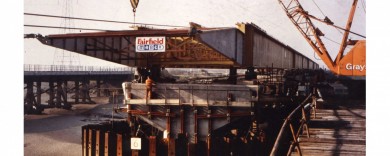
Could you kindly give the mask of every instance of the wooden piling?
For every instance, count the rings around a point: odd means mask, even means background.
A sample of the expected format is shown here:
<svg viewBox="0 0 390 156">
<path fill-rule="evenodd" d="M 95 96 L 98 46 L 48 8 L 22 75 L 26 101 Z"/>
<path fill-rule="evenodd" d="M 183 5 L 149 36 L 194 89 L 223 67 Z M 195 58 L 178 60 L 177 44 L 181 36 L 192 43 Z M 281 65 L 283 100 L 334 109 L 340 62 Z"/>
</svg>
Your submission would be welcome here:
<svg viewBox="0 0 390 156">
<path fill-rule="evenodd" d="M 86 80 L 83 80 L 82 85 L 81 93 L 82 99 L 82 103 L 86 103 L 86 96 L 87 84 Z"/>
<path fill-rule="evenodd" d="M 104 139 L 105 137 L 104 142 L 104 156 L 109 156 L 109 151 L 108 153 L 109 145 L 109 132 L 105 132 L 104 135 Z"/>
<path fill-rule="evenodd" d="M 121 134 L 117 134 L 117 144 L 116 148 L 117 146 L 116 151 L 116 156 L 122 156 L 123 155 L 122 148 L 122 135 Z"/>
<path fill-rule="evenodd" d="M 68 81 L 64 81 L 63 84 L 64 82 L 64 86 L 62 90 L 61 89 L 62 93 L 62 95 L 61 93 L 63 100 L 63 107 L 67 109 L 69 109 L 71 107 L 68 102 L 67 100 L 68 86 Z"/>
<path fill-rule="evenodd" d="M 34 96 L 33 91 L 33 82 L 31 81 L 27 81 L 27 90 L 26 97 L 27 109 L 28 111 L 32 110 L 33 104 L 33 100 Z"/>
<path fill-rule="evenodd" d="M 176 155 L 175 152 L 176 152 L 175 147 L 175 139 L 173 138 L 168 138 L 168 156 L 175 156 Z"/>
<path fill-rule="evenodd" d="M 54 81 L 50 80 L 49 83 L 49 98 L 48 105 L 52 107 L 54 106 L 54 95 L 55 97 L 54 92 Z"/>
<path fill-rule="evenodd" d="M 82 128 L 82 156 L 87 156 L 87 146 L 88 148 L 87 139 L 87 133 L 88 129 L 84 126 Z"/>
<path fill-rule="evenodd" d="M 80 83 L 77 79 L 75 82 L 75 104 L 78 104 L 79 102 L 80 87 Z"/>
<path fill-rule="evenodd" d="M 37 101 L 36 99 L 37 103 L 37 107 L 41 107 L 41 93 L 42 95 L 41 86 L 41 81 L 37 81 L 36 83 L 37 85 L 36 86 L 37 90 L 36 94 L 37 92 Z"/>
<path fill-rule="evenodd" d="M 88 100 L 88 103 L 92 103 L 91 96 L 90 98 L 89 92 L 89 88 L 90 80 L 84 80 L 83 83 L 83 91 L 82 89 L 83 95 L 83 100 L 82 98 L 83 103 L 86 103 Z"/>
<path fill-rule="evenodd" d="M 100 130 L 96 130 L 95 132 L 96 136 L 95 143 L 95 151 L 96 155 L 98 155 L 99 156 L 101 152 L 100 147 L 101 142 L 100 137 Z"/>
<path fill-rule="evenodd" d="M 88 135 L 87 133 L 88 138 L 87 143 L 87 156 L 92 156 L 92 150 L 93 152 L 92 147 L 92 138 L 93 140 L 92 135 L 92 129 L 88 129 Z"/>
<path fill-rule="evenodd" d="M 101 82 L 100 84 L 100 79 L 97 79 L 96 81 L 97 93 L 97 97 L 98 97 L 102 96 L 100 94 L 101 89 L 100 91 L 101 86 L 100 88 Z"/>
<path fill-rule="evenodd" d="M 149 136 L 149 156 L 156 156 L 156 136 Z"/>
<path fill-rule="evenodd" d="M 55 106 L 58 108 L 62 107 L 61 106 L 61 101 L 62 87 L 62 82 L 59 80 L 57 80 L 57 84 L 56 97 L 56 101 Z"/>
</svg>

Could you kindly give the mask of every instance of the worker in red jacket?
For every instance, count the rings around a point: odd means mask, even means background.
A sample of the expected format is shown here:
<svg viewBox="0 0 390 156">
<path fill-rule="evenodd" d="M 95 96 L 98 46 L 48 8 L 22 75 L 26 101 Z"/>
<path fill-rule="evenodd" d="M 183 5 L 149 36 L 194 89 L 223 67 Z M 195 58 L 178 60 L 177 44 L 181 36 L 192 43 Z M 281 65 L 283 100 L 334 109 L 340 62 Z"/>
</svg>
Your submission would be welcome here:
<svg viewBox="0 0 390 156">
<path fill-rule="evenodd" d="M 148 75 L 146 82 L 145 80 L 146 88 L 146 99 L 151 99 L 152 95 L 152 87 L 153 83 L 154 83 L 152 79 L 151 80 L 149 76 Z"/>
</svg>

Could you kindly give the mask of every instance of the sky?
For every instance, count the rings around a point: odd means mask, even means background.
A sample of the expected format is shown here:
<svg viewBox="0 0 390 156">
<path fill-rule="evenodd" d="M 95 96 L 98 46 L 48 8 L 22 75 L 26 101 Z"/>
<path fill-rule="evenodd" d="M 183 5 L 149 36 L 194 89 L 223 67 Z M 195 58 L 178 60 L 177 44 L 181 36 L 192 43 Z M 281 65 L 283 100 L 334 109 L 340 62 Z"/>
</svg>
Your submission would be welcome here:
<svg viewBox="0 0 390 156">
<path fill-rule="evenodd" d="M 129 0 L 59 0 L 24 0 L 24 13 L 29 13 L 86 18 L 144 23 L 189 26 L 188 22 L 195 22 L 205 27 L 235 27 L 236 22 L 244 22 L 253 23 L 259 26 L 270 35 L 302 53 L 316 62 L 320 64 L 320 67 L 324 67 L 322 61 L 315 55 L 313 50 L 287 17 L 277 0 L 262 0 L 258 1 L 248 0 L 225 0 L 221 1 L 209 0 L 140 0 L 137 9 L 135 19 L 134 18 L 131 5 Z M 108 62 L 50 47 L 40 44 L 36 39 L 24 39 L 24 64 L 49 64 L 96 65 L 119 66 Z M 309 0 L 307 1 L 301 1 L 302 6 L 311 14 L 321 19 L 325 16 L 329 17 L 336 25 L 343 27 L 345 26 L 352 0 Z M 36 25 L 57 26 L 114 30 L 129 30 L 132 24 L 117 24 L 76 20 L 67 21 L 63 19 L 59 19 L 24 15 L 24 24 Z M 325 33 L 326 39 L 322 38 L 332 58 L 336 57 L 342 37 L 342 34 L 334 28 L 315 22 L 313 23 Z M 365 0 L 361 0 L 358 4 L 351 30 L 366 36 L 366 25 Z M 59 29 L 55 29 L 24 27 L 24 33 L 39 33 L 43 35 L 65 33 L 90 32 L 88 31 L 66 31 Z M 350 35 L 350 39 L 363 39 L 354 35 Z"/>
</svg>

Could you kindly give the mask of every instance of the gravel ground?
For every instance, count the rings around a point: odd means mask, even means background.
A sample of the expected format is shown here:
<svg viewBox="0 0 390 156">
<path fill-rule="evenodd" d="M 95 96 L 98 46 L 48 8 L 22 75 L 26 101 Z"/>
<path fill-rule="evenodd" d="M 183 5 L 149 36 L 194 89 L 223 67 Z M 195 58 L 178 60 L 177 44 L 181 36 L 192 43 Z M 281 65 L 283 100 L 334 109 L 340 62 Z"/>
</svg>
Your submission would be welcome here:
<svg viewBox="0 0 390 156">
<path fill-rule="evenodd" d="M 92 123 L 98 123 L 104 121 L 110 120 L 112 116 L 112 108 L 118 106 L 115 104 L 108 104 L 108 98 L 95 98 L 94 101 L 99 104 L 81 104 L 73 105 L 72 110 L 67 110 L 55 108 L 45 109 L 42 115 L 25 115 L 24 120 L 24 156 L 81 156 L 82 152 L 81 139 L 82 139 L 81 126 Z M 124 114 L 114 114 L 115 118 L 127 116 Z"/>
</svg>

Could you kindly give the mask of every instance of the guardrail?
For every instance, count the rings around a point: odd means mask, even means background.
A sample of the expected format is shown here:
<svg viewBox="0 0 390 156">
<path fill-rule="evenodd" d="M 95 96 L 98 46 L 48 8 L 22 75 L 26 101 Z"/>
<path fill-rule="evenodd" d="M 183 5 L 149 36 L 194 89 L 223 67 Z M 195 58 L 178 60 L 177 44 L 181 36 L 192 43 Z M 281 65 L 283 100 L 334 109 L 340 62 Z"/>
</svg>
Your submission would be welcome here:
<svg viewBox="0 0 390 156">
<path fill-rule="evenodd" d="M 282 155 L 281 147 L 281 142 L 286 140 L 287 139 L 292 142 L 290 145 L 287 155 L 291 155 L 291 153 L 297 146 L 298 150 L 298 154 L 302 156 L 302 153 L 299 144 L 298 138 L 301 133 L 302 130 L 303 132 L 303 128 L 306 128 L 307 137 L 310 137 L 309 133 L 309 129 L 307 123 L 310 118 L 310 116 L 308 119 L 307 115 L 310 115 L 310 111 L 314 106 L 315 104 L 315 96 L 310 95 L 306 97 L 304 101 L 296 108 L 293 110 L 285 120 L 278 135 L 272 150 L 270 156 Z M 294 128 L 293 122 L 298 120 L 292 120 L 300 115 L 301 112 L 301 119 L 297 121 L 299 122 L 299 126 L 295 129 Z M 309 99 L 312 99 L 314 102 L 310 103 L 308 103 Z M 290 130 L 291 134 L 292 135 L 288 135 L 288 130 Z M 306 113 L 309 112 L 308 114 Z"/>
<path fill-rule="evenodd" d="M 130 67 L 116 67 L 98 66 L 80 66 L 62 65 L 40 65 L 28 64 L 24 64 L 24 71 L 127 71 L 134 72 L 134 68 Z"/>
</svg>

